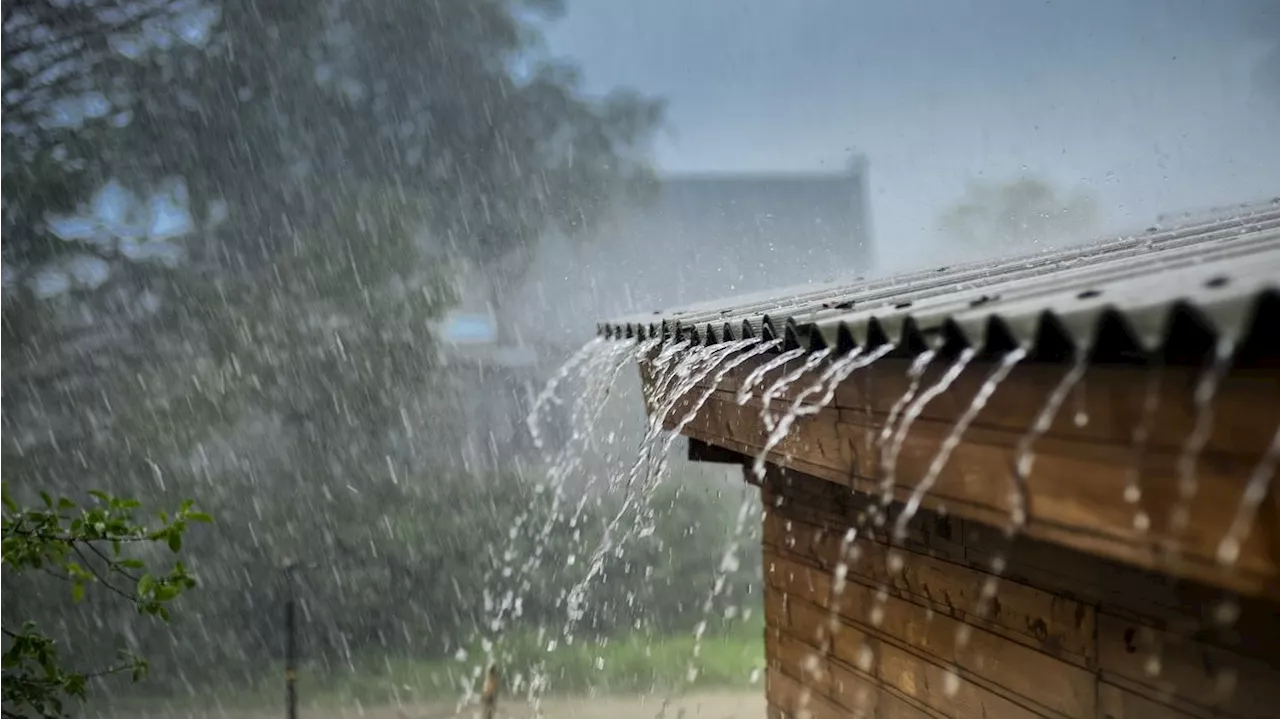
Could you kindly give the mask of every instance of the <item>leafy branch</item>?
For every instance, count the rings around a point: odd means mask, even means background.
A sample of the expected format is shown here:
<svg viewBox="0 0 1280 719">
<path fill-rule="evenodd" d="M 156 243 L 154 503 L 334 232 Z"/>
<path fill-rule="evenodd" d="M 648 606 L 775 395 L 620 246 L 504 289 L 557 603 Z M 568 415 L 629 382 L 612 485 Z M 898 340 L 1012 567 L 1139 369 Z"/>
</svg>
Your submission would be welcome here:
<svg viewBox="0 0 1280 719">
<path fill-rule="evenodd" d="M 72 602 L 84 601 L 88 586 L 96 586 L 133 604 L 139 613 L 170 621 L 169 603 L 196 586 L 196 579 L 179 560 L 165 572 L 149 573 L 144 558 L 157 543 L 177 555 L 190 523 L 209 523 L 212 517 L 194 509 L 192 501 L 184 501 L 175 513 L 158 512 L 154 524 L 143 524 L 134 517 L 141 503 L 95 491 L 88 492 L 93 501 L 83 506 L 66 497 L 56 498 L 41 492 L 42 508 L 23 508 L 10 496 L 7 483 L 2 484 L 3 521 L 2 562 L 8 572 L 37 571 L 70 583 Z M 25 622 L 19 630 L 3 629 L 4 640 L 2 701 L 4 717 L 24 716 L 27 711 L 42 717 L 64 717 L 65 698 L 84 699 L 88 680 L 127 672 L 136 683 L 146 676 L 148 666 L 145 660 L 121 649 L 118 664 L 96 672 L 75 671 L 64 667 L 55 641 L 37 629 L 33 622 Z"/>
</svg>

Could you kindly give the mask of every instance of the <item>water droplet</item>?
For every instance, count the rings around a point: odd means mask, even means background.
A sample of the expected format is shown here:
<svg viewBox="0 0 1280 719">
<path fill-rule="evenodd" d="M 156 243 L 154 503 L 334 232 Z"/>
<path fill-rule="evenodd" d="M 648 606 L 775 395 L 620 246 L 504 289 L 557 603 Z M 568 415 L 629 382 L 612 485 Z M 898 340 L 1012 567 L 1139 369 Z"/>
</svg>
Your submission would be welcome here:
<svg viewBox="0 0 1280 719">
<path fill-rule="evenodd" d="M 753 685 L 759 683 L 762 674 L 761 669 L 757 667 L 752 669 L 749 674 L 749 683 Z"/>
<path fill-rule="evenodd" d="M 547 652 L 553 652 L 558 648 L 558 643 L 554 638 L 548 642 L 546 649 Z"/>
<path fill-rule="evenodd" d="M 856 664 L 859 669 L 864 672 L 870 672 L 875 659 L 874 652 L 869 645 L 865 643 L 859 647 L 856 659 Z"/>
<path fill-rule="evenodd" d="M 1129 484 L 1124 491 L 1124 500 L 1130 504 L 1137 504 L 1141 499 L 1142 493 L 1140 487 L 1135 484 Z"/>
<path fill-rule="evenodd" d="M 869 614 L 869 620 L 872 626 L 879 627 L 883 621 L 884 617 L 884 608 L 878 604 L 873 606 Z"/>
<path fill-rule="evenodd" d="M 900 552 L 895 551 L 891 551 L 887 559 L 887 565 L 888 571 L 892 574 L 898 574 L 904 569 L 904 559 Z"/>
<path fill-rule="evenodd" d="M 820 659 L 817 654 L 810 654 L 805 657 L 803 664 L 805 672 L 817 678 L 822 676 L 822 672 Z"/>
<path fill-rule="evenodd" d="M 1215 605 L 1213 611 L 1213 621 L 1220 627 L 1226 628 L 1234 626 L 1239 619 L 1241 612 L 1241 608 L 1238 602 L 1233 599 L 1225 599 Z"/>
<path fill-rule="evenodd" d="M 1150 516 L 1145 512 L 1139 511 L 1134 516 L 1133 525 L 1135 530 L 1144 533 L 1148 531 L 1150 527 Z"/>
<path fill-rule="evenodd" d="M 1158 677 L 1162 671 L 1162 665 L 1161 658 L 1157 655 L 1153 654 L 1147 658 L 1144 664 L 1144 670 L 1147 675 L 1151 677 Z"/>
<path fill-rule="evenodd" d="M 955 696 L 959 691 L 961 684 L 960 677 L 953 671 L 948 670 L 944 675 L 943 680 L 943 688 L 944 696 L 950 698 Z"/>
<path fill-rule="evenodd" d="M 984 581 L 981 591 L 981 595 L 984 600 L 990 600 L 997 594 L 999 582 L 995 577 L 987 577 Z"/>
<path fill-rule="evenodd" d="M 1225 566 L 1230 566 L 1235 564 L 1238 560 L 1241 547 L 1239 541 L 1234 537 L 1227 536 L 1223 538 L 1219 544 L 1216 555 L 1218 562 Z"/>
<path fill-rule="evenodd" d="M 594 663 L 595 669 L 598 671 L 603 671 L 605 664 L 603 657 L 596 657 Z"/>
<path fill-rule="evenodd" d="M 1089 421 L 1089 417 L 1086 411 L 1077 411 L 1074 415 L 1073 419 L 1075 426 L 1079 428 L 1087 425 Z"/>
</svg>

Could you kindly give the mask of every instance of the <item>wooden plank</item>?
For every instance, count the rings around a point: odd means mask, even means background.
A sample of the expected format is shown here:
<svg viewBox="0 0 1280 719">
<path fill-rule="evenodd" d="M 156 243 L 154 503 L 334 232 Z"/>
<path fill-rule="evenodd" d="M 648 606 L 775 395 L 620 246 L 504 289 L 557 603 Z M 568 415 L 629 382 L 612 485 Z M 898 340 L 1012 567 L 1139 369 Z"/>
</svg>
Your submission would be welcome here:
<svg viewBox="0 0 1280 719">
<path fill-rule="evenodd" d="M 1225 596 L 1221 590 L 1094 557 L 1060 546 L 1021 536 L 1011 544 L 1002 531 L 976 523 L 966 523 L 964 542 L 969 561 L 979 566 L 988 566 L 998 556 L 1006 562 L 1006 577 L 1038 586 L 1065 597 L 1070 597 L 1128 619 L 1146 618 L 1167 630 L 1246 655 L 1275 660 L 1280 656 L 1280 622 L 1275 622 L 1276 604 L 1256 598 Z M 1233 623 L 1224 624 L 1219 617 L 1225 612 L 1239 615 Z"/>
<path fill-rule="evenodd" d="M 907 597 L 953 617 L 1000 633 L 1009 638 L 1078 665 L 1088 666 L 1093 658 L 1094 618 L 1092 607 L 1030 586 L 1011 581 L 1000 581 L 987 618 L 974 616 L 985 585 L 996 580 L 990 573 L 863 538 L 855 541 L 856 552 L 842 552 L 843 533 L 828 531 L 776 514 L 765 517 L 764 541 L 776 543 L 783 538 L 795 539 L 793 551 L 812 558 L 820 568 L 830 573 L 844 559 L 851 580 L 877 587 L 888 587 L 900 596 Z M 902 567 L 891 572 L 891 556 L 896 555 Z"/>
<path fill-rule="evenodd" d="M 1099 716 L 1103 719 L 1151 719 L 1155 718 L 1168 719 L 1202 719 L 1210 715 L 1198 713 L 1188 713 L 1150 699 L 1131 691 L 1106 682 L 1100 682 L 1098 687 L 1099 703 Z"/>
<path fill-rule="evenodd" d="M 1158 525 L 1145 534 L 1134 529 L 1133 508 L 1115 498 L 1124 496 L 1128 467 L 1115 451 L 1086 444 L 1038 443 L 1036 470 L 1030 478 L 1032 521 L 1023 531 L 1033 536 L 1141 566 L 1150 567 L 1252 594 L 1265 593 L 1280 598 L 1280 578 L 1268 536 L 1276 530 L 1265 525 L 1246 541 L 1238 565 L 1228 571 L 1214 561 L 1218 539 L 1236 504 L 1244 470 L 1239 467 L 1214 466 L 1201 473 L 1199 498 L 1190 504 L 1191 528 L 1179 537 L 1182 552 L 1176 556 L 1160 551 Z M 797 428 L 770 456 L 771 461 L 863 490 L 879 492 L 879 459 L 857 448 L 878 434 L 873 428 L 834 422 L 828 412 L 797 422 Z M 956 449 L 924 505 L 969 519 L 994 524 L 1006 523 L 1009 509 L 1008 470 L 1013 458 L 1010 447 L 965 441 Z M 764 427 L 753 407 L 741 407 L 724 396 L 713 396 L 702 413 L 686 428 L 689 435 L 745 453 L 759 452 L 747 443 L 763 441 Z M 898 462 L 898 482 L 893 494 L 901 501 L 909 497 L 914 479 L 922 476 L 942 435 L 909 434 Z M 1173 491 L 1165 482 L 1161 491 L 1147 491 L 1153 519 L 1173 506 Z M 1151 460 L 1155 463 L 1172 461 L 1167 457 Z"/>
<path fill-rule="evenodd" d="M 948 679 L 949 669 L 925 659 L 854 625 L 841 622 L 832 637 L 830 659 L 826 667 L 830 674 L 834 700 L 853 708 L 865 708 L 877 702 L 884 704 L 885 700 L 865 687 L 880 686 L 891 689 L 895 698 L 916 705 L 915 709 L 928 708 L 944 716 L 962 719 L 993 718 L 1032 719 L 1053 714 L 1039 714 L 1021 706 L 1011 699 L 970 680 L 961 673 L 954 674 L 954 681 Z M 802 600 L 794 604 L 796 626 L 805 628 L 811 636 L 823 636 L 821 641 L 825 645 L 831 612 Z M 852 686 L 862 688 L 852 692 L 846 687 L 843 699 L 836 683 L 850 672 L 866 677 L 852 680 Z"/>
<path fill-rule="evenodd" d="M 975 678 L 979 678 L 1070 717 L 1092 717 L 1095 709 L 1093 679 L 1089 672 L 980 628 L 976 628 L 903 599 L 891 596 L 880 596 L 868 587 L 850 582 L 841 595 L 839 611 L 842 618 L 880 637 L 891 637 L 944 665 L 954 664 Z M 796 599 L 827 609 L 831 607 L 830 576 L 779 554 L 771 557 L 765 581 Z M 957 641 L 959 636 L 967 637 L 967 641 Z"/>
<path fill-rule="evenodd" d="M 775 668 L 769 668 L 766 672 L 766 691 L 770 703 L 789 717 L 796 719 L 844 719 L 850 715 L 847 711 L 829 699 L 811 691 L 794 678 Z"/>
<path fill-rule="evenodd" d="M 773 643 L 772 652 L 769 656 L 774 659 L 774 665 L 812 691 L 829 698 L 831 690 L 829 664 L 826 655 L 820 650 L 785 633 L 780 633 Z"/>
<path fill-rule="evenodd" d="M 1150 373 L 1147 368 L 1115 365 L 1092 365 L 1046 433 L 1046 437 L 1129 446 L 1134 429 L 1142 419 L 1147 397 Z M 1258 403 L 1258 397 L 1280 397 L 1280 376 L 1271 368 L 1234 368 L 1222 382 L 1214 400 L 1215 427 L 1206 447 L 1207 451 L 1257 457 L 1268 442 L 1280 417 L 1280 403 Z M 1050 394 L 1059 383 L 1068 366 L 1054 363 L 1023 363 L 1016 367 L 992 395 L 974 427 L 998 429 L 1020 434 L 1030 427 Z M 1157 421 L 1150 424 L 1149 448 L 1177 453 L 1195 426 L 1197 412 L 1192 397 L 1202 369 L 1193 367 L 1167 367 L 1162 370 L 1158 387 Z M 837 388 L 832 406 L 884 419 L 907 390 L 910 360 L 885 358 L 855 373 Z M 947 389 L 923 407 L 922 419 L 952 423 L 969 405 L 994 365 L 975 361 Z M 767 358 L 746 361 L 722 381 L 718 389 L 736 393 L 742 379 Z M 806 388 L 821 371 L 821 366 L 786 390 L 777 401 L 779 406 Z M 946 369 L 947 362 L 937 359 L 924 375 L 920 387 L 932 386 Z M 1083 425 L 1076 423 L 1077 410 L 1083 410 L 1087 420 Z M 785 371 L 781 369 L 765 378 L 766 385 Z"/>
<path fill-rule="evenodd" d="M 988 690 L 951 670 L 923 660 L 890 644 L 883 644 L 876 670 L 881 680 L 908 696 L 917 699 L 933 709 L 955 719 L 1036 719 L 1043 716 Z"/>
<path fill-rule="evenodd" d="M 1112 675 L 1174 697 L 1179 701 L 1246 719 L 1260 719 L 1276 716 L 1280 701 L 1280 668 L 1176 635 L 1104 613 L 1098 619 L 1099 669 L 1106 675 Z"/>
<path fill-rule="evenodd" d="M 849 624 L 842 623 L 838 628 L 827 668 L 832 675 L 832 686 L 848 672 L 864 674 L 902 696 L 940 714 L 958 719 L 1035 719 L 1043 716 L 957 674 L 952 674 L 954 681 L 946 676 L 952 672 L 941 665 L 925 659 Z M 796 605 L 797 627 L 818 628 L 818 634 L 828 627 L 829 611 L 800 600 Z M 856 692 L 854 707 L 875 700 L 874 692 Z M 833 695 L 833 699 L 845 704 L 841 697 Z"/>
<path fill-rule="evenodd" d="M 882 685 L 876 679 L 837 664 L 831 666 L 833 687 L 836 702 L 855 716 L 862 715 L 873 716 L 877 719 L 939 719 L 947 716 L 907 700 L 889 688 Z"/>
</svg>

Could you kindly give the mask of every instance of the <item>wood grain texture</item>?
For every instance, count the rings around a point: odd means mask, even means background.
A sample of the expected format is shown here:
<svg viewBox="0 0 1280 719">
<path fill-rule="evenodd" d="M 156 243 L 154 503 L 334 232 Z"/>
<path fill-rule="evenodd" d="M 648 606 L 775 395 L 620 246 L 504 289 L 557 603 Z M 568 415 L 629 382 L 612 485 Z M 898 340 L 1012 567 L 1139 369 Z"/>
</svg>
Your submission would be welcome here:
<svg viewBox="0 0 1280 719">
<path fill-rule="evenodd" d="M 1179 491 L 1178 455 L 1149 451 L 1140 460 L 1141 499 L 1136 505 L 1124 501 L 1135 459 L 1129 448 L 1047 436 L 1035 443 L 1035 466 L 1028 480 L 1031 520 L 1024 530 L 1028 535 L 1087 552 L 1248 593 L 1280 597 L 1280 566 L 1277 562 L 1277 525 L 1270 510 L 1262 512 L 1233 567 L 1223 567 L 1215 561 L 1218 545 L 1230 525 L 1255 458 L 1204 454 L 1196 464 L 1196 493 L 1185 498 Z M 887 486 L 898 501 L 907 501 L 932 463 L 951 425 L 936 420 L 918 420 L 904 437 L 890 483 L 885 477 L 880 426 L 859 423 L 859 418 L 839 409 L 831 409 L 797 420 L 790 434 L 768 453 L 770 462 L 825 478 L 865 492 L 879 493 Z M 1011 470 L 1022 433 L 971 426 L 937 476 L 935 484 L 924 497 L 924 506 L 994 526 L 1009 525 L 1014 483 Z M 715 392 L 684 430 L 688 436 L 754 457 L 763 449 L 767 433 L 758 404 L 739 405 L 727 392 Z M 1179 511 L 1187 516 L 1185 529 L 1172 524 Z"/>
<path fill-rule="evenodd" d="M 1033 574 L 1003 577 L 985 617 L 974 608 L 991 572 L 988 559 L 996 541 L 985 527 L 925 511 L 911 521 L 907 544 L 893 545 L 883 530 L 869 526 L 851 537 L 846 530 L 858 525 L 867 501 L 826 480 L 771 467 L 761 490 L 767 509 L 763 530 L 768 665 L 824 701 L 814 706 L 867 716 L 1033 719 L 1037 717 L 1227 717 L 1246 719 L 1274 716 L 1280 701 L 1280 646 L 1273 642 L 1247 642 L 1222 629 L 1220 614 L 1178 604 L 1213 594 L 1056 545 L 1034 545 L 1048 557 L 1006 546 L 1010 575 L 1026 560 L 1049 562 L 1067 581 L 1042 582 Z M 1276 623 L 1277 605 L 1259 599 L 1230 606 L 1259 611 L 1254 626 Z M 1117 604 L 1116 595 L 1133 597 Z"/>
</svg>

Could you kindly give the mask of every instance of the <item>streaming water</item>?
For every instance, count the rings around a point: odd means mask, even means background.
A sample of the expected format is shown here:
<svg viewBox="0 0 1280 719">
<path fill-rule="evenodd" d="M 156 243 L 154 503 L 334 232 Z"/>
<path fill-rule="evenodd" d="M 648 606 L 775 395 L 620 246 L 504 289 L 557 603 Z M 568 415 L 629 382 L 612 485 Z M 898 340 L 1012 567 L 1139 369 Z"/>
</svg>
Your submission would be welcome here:
<svg viewBox="0 0 1280 719">
<path fill-rule="evenodd" d="M 636 463 L 628 479 L 628 485 L 635 484 L 640 478 L 640 466 L 645 466 L 646 470 L 643 474 L 642 486 L 647 486 L 664 467 L 667 454 L 677 434 L 671 433 L 667 435 L 667 440 L 659 444 L 658 440 L 665 428 L 666 419 L 681 401 L 691 392 L 714 370 L 729 357 L 743 349 L 758 344 L 758 340 L 748 339 L 699 348 L 690 351 L 687 356 L 674 366 L 671 385 L 664 388 L 651 411 L 649 428 Z M 693 418 L 688 413 L 683 421 L 686 425 Z M 707 393 L 714 392 L 714 383 Z"/>
<path fill-rule="evenodd" d="M 1010 523 L 1005 529 L 1005 548 L 994 553 L 988 566 L 989 574 L 984 580 L 972 614 L 979 619 L 986 619 L 994 607 L 999 585 L 1008 566 L 1008 557 L 1028 520 L 1030 510 L 1029 477 L 1034 465 L 1034 443 L 1049 430 L 1072 391 L 1084 377 L 1088 366 L 1089 346 L 1080 346 L 1074 354 L 1072 364 L 1048 395 L 1028 430 L 1024 433 L 1016 447 L 1011 473 L 1014 489 L 1011 499 Z M 955 635 L 957 650 L 967 645 L 972 633 L 967 624 L 961 624 Z"/>
<path fill-rule="evenodd" d="M 731 371 L 753 358 L 772 350 L 781 345 L 782 340 L 778 339 L 758 343 L 753 339 L 741 340 L 739 349 L 747 348 L 751 349 L 724 363 L 707 385 L 704 391 L 690 406 L 687 412 L 675 426 L 672 431 L 672 438 L 679 436 L 684 428 L 690 423 Z"/>
<path fill-rule="evenodd" d="M 736 399 L 738 405 L 744 405 L 748 402 L 755 387 L 764 379 L 765 375 L 793 360 L 806 354 L 806 350 L 802 348 L 796 348 L 785 352 L 753 369 L 744 379 L 737 392 Z"/>
<path fill-rule="evenodd" d="M 646 352 L 653 347 L 653 343 L 591 341 L 573 355 L 557 371 L 540 394 L 527 420 L 531 434 L 540 436 L 540 416 L 549 404 L 562 405 L 568 400 L 567 416 L 572 432 L 563 445 L 547 458 L 544 477 L 534 486 L 537 493 L 550 493 L 551 504 L 546 516 L 539 518 L 533 508 L 517 516 L 499 548 L 493 548 L 500 564 L 486 576 L 486 589 L 482 598 L 485 617 L 479 631 L 480 645 L 485 653 L 484 662 L 472 668 L 477 677 L 484 667 L 510 658 L 501 655 L 503 635 L 509 622 L 520 619 L 532 578 L 543 572 L 542 561 L 548 538 L 556 524 L 564 521 L 562 507 L 565 481 L 574 475 L 593 440 L 591 429 L 605 408 L 618 372 L 633 361 L 638 353 Z M 536 708 L 546 682 L 522 678 L 520 684 L 527 693 L 526 700 Z M 563 385 L 568 385 L 572 391 L 562 400 L 555 392 Z"/>
<path fill-rule="evenodd" d="M 827 407 L 834 398 L 838 386 L 854 372 L 868 366 L 893 350 L 893 345 L 886 343 L 864 357 L 861 348 L 855 349 L 830 364 L 815 381 L 795 397 L 788 408 L 777 420 L 761 449 L 753 460 L 752 470 L 757 479 L 763 479 L 768 454 L 785 439 L 797 418 L 815 415 Z M 805 404 L 806 399 L 821 390 L 822 394 L 815 403 Z"/>
<path fill-rule="evenodd" d="M 1195 419 L 1192 430 L 1186 439 L 1177 461 L 1178 491 L 1178 500 L 1170 515 L 1170 525 L 1174 533 L 1183 532 L 1189 523 L 1190 507 L 1198 491 L 1198 464 L 1200 456 L 1212 435 L 1215 417 L 1213 405 L 1219 386 L 1231 368 L 1235 344 L 1228 338 L 1222 338 L 1215 347 L 1214 353 L 1197 381 L 1193 395 L 1195 410 Z"/>
<path fill-rule="evenodd" d="M 771 414 L 770 409 L 773 399 L 783 394 L 797 381 L 820 365 L 833 351 L 832 347 L 823 349 L 810 353 L 800 365 L 778 379 L 762 393 L 761 402 L 761 415 L 763 423 L 767 431 L 772 431 L 775 421 Z"/>
<path fill-rule="evenodd" d="M 657 410 L 663 418 L 664 423 L 680 403 L 687 402 L 689 407 L 671 431 L 665 433 L 665 438 L 656 449 L 651 457 L 641 486 L 652 489 L 667 471 L 671 447 L 680 436 L 680 432 L 691 422 L 731 369 L 766 350 L 761 350 L 760 346 L 771 347 L 773 342 L 761 343 L 758 339 L 749 338 L 712 346 L 701 351 L 699 359 L 694 362 L 687 375 L 681 379 L 679 384 L 671 388 L 666 404 Z M 702 392 L 690 402 L 687 397 L 718 367 L 720 368 L 711 382 L 707 383 Z M 727 362 L 728 358 L 748 348 L 752 349 Z M 657 427 L 661 433 L 666 424 Z"/>
<path fill-rule="evenodd" d="M 894 488 L 896 484 L 896 469 L 897 461 L 911 427 L 929 402 L 946 391 L 961 374 L 976 354 L 976 349 L 965 347 L 938 380 L 906 407 L 900 422 L 893 435 L 887 458 L 883 460 L 884 471 L 882 504 L 887 505 L 892 502 Z"/>
<path fill-rule="evenodd" d="M 895 468 L 890 467 L 888 450 L 896 423 L 901 413 L 914 398 L 918 392 L 925 372 L 936 355 L 935 350 L 927 350 L 914 357 L 907 370 L 908 388 L 893 404 L 881 429 L 874 441 L 874 445 L 868 449 L 879 453 L 879 468 L 881 476 L 879 487 L 881 498 L 881 506 L 870 508 L 880 522 L 884 520 L 879 514 L 891 503 L 895 478 L 892 473 Z"/>
<path fill-rule="evenodd" d="M 1250 474 L 1239 502 L 1232 523 L 1219 543 L 1216 553 L 1217 561 L 1224 566 L 1234 566 L 1238 560 L 1242 545 L 1250 533 L 1258 509 L 1270 491 L 1280 462 L 1280 427 L 1277 427 L 1269 446 Z"/>
<path fill-rule="evenodd" d="M 548 403 L 556 401 L 556 392 L 562 382 L 580 365 L 595 354 L 608 341 L 603 338 L 596 337 L 586 343 L 569 358 L 557 371 L 546 384 L 543 389 L 536 397 L 531 410 L 526 420 L 534 446 L 540 450 L 543 446 L 539 421 L 543 407 Z"/>
<path fill-rule="evenodd" d="M 959 445 L 964 433 L 988 402 L 995 391 L 1017 364 L 1027 356 L 1026 349 L 1020 347 L 1007 353 L 990 373 L 966 409 L 953 425 L 938 449 L 925 474 L 913 490 L 895 523 L 894 538 L 900 542 L 905 540 L 909 523 L 917 513 L 922 502 L 936 482 L 955 448 Z"/>
<path fill-rule="evenodd" d="M 776 346 L 775 342 L 762 343 L 754 338 L 704 347 L 691 348 L 688 342 L 678 343 L 660 352 L 653 365 L 658 374 L 649 383 L 656 389 L 647 397 L 650 410 L 646 433 L 636 459 L 625 479 L 622 503 L 605 527 L 603 537 L 590 558 L 586 575 L 568 593 L 568 617 L 564 630 L 565 635 L 569 635 L 583 615 L 588 591 L 592 582 L 600 576 L 605 557 L 619 548 L 630 534 L 620 531 L 626 517 L 635 514 L 638 521 L 629 526 L 630 533 L 642 538 L 647 531 L 646 507 L 666 471 L 669 451 L 678 433 L 669 433 L 663 441 L 662 436 L 668 415 L 714 371 L 736 353 L 743 352 L 714 376 L 714 380 L 691 402 L 677 425 L 681 428 L 689 423 L 732 368 Z"/>
<path fill-rule="evenodd" d="M 1130 464 L 1126 472 L 1126 482 L 1124 492 L 1125 502 L 1136 507 L 1132 525 L 1137 532 L 1146 533 L 1150 527 L 1150 516 L 1141 505 L 1143 494 L 1141 481 L 1142 469 L 1150 438 L 1151 430 L 1160 402 L 1160 391 L 1163 379 L 1163 362 L 1157 359 L 1147 372 L 1140 419 L 1134 428 L 1132 436 Z"/>
<path fill-rule="evenodd" d="M 1037 414 L 1031 426 L 1020 439 L 1015 450 L 1012 474 L 1014 489 L 1011 498 L 1011 526 L 1006 529 L 1011 534 L 1018 532 L 1028 522 L 1030 509 L 1029 478 L 1034 465 L 1035 457 L 1033 450 L 1035 442 L 1049 430 L 1070 392 L 1083 378 L 1087 370 L 1088 346 L 1081 345 L 1074 353 L 1072 363 L 1059 382 L 1050 393 L 1041 409 Z"/>
</svg>

